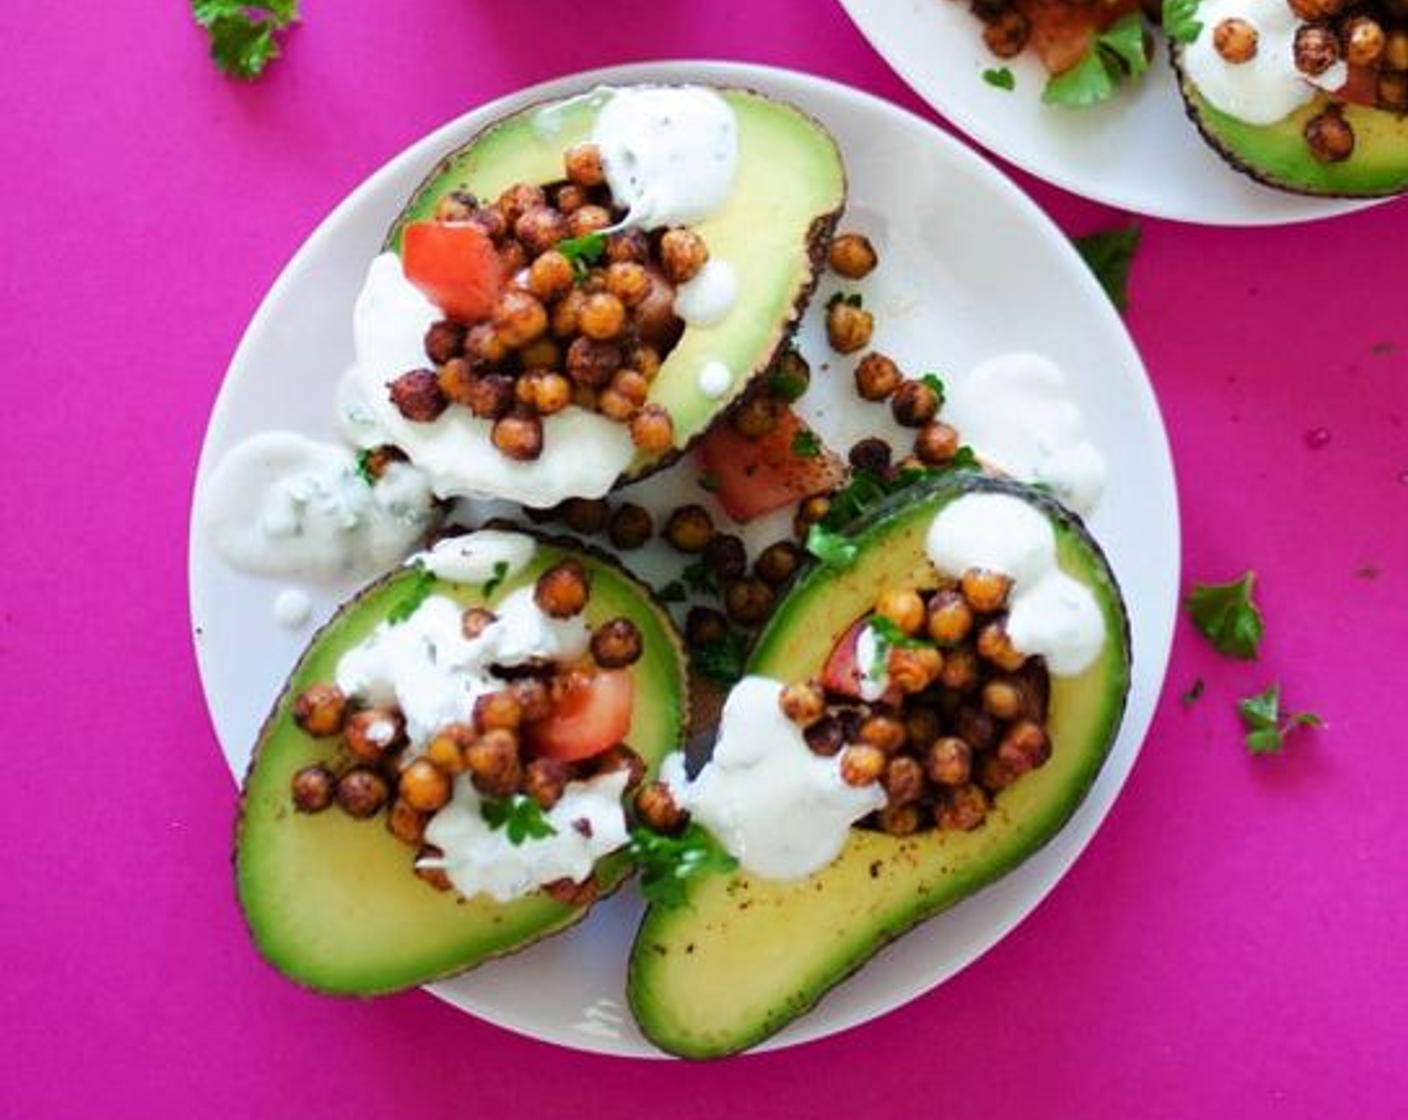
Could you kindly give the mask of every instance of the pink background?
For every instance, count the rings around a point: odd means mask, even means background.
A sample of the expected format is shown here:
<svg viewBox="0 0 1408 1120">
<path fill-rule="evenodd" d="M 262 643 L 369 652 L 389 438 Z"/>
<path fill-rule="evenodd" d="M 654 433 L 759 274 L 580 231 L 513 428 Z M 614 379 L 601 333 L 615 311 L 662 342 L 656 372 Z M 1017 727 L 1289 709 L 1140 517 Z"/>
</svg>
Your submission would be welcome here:
<svg viewBox="0 0 1408 1120">
<path fill-rule="evenodd" d="M 1139 766 L 1102 831 L 1067 880 L 1011 938 L 942 989 L 865 1028 L 796 1050 L 701 1067 L 602 1059 L 551 1048 L 482 1024 L 419 993 L 359 1006 L 295 991 L 254 957 L 233 900 L 228 864 L 234 790 L 206 718 L 187 631 L 184 570 L 189 494 L 204 424 L 228 358 L 265 288 L 319 219 L 369 172 L 414 139 L 480 101 L 573 69 L 658 57 L 725 57 L 810 69 L 923 110 L 830 2 L 770 0 L 734 5 L 604 1 L 592 7 L 426 0 L 398 5 L 305 0 L 306 21 L 263 83 L 246 89 L 216 75 L 181 0 L 127 0 L 46 10 L 6 3 L 0 13 L 4 250 L 0 260 L 5 559 L 0 568 L 0 660 L 11 787 L 0 823 L 4 900 L 0 907 L 1 1115 L 536 1115 L 718 1117 L 738 1101 L 786 1114 L 1187 1115 L 1401 1115 L 1408 1106 L 1408 826 L 1408 726 L 1399 710 L 1408 619 L 1408 212 L 1402 202 L 1316 226 L 1236 233 L 1147 221 L 1128 320 L 1163 403 L 1181 479 L 1188 577 L 1220 579 L 1257 567 L 1270 635 L 1259 665 L 1221 661 L 1181 623 L 1165 698 Z M 1330 722 L 1274 759 L 1245 756 L 1231 703 L 1273 679 Z M 1017 175 L 1064 229 L 1082 233 L 1122 217 Z M 1187 709 L 1178 695 L 1202 676 L 1207 695 Z"/>
</svg>

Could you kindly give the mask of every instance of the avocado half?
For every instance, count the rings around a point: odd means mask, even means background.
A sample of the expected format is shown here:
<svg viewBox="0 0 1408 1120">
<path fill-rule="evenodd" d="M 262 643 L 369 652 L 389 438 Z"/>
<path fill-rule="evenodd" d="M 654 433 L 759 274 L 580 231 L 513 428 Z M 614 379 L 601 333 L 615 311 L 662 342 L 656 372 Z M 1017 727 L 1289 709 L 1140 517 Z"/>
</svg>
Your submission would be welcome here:
<svg viewBox="0 0 1408 1120">
<path fill-rule="evenodd" d="M 332 808 L 312 816 L 293 811 L 290 778 L 300 767 L 336 758 L 338 740 L 310 738 L 291 719 L 292 700 L 311 683 L 332 680 L 340 656 L 369 635 L 418 576 L 405 567 L 371 584 L 341 609 L 312 640 L 259 734 L 242 794 L 235 849 L 237 893 L 254 942 L 266 959 L 291 980 L 326 993 L 365 996 L 390 992 L 451 975 L 526 946 L 583 918 L 590 907 L 562 904 L 541 893 L 508 903 L 434 890 L 412 873 L 414 852 L 388 832 L 382 816 L 359 822 Z M 663 757 L 678 746 L 688 712 L 682 646 L 673 625 L 645 587 L 605 557 L 559 542 L 540 541 L 531 563 L 486 596 L 481 587 L 436 580 L 431 593 L 447 595 L 466 606 L 495 603 L 565 557 L 574 557 L 589 569 L 593 588 L 585 614 L 591 625 L 625 615 L 641 629 L 645 655 L 635 664 L 636 690 L 629 742 L 654 771 Z M 594 876 L 603 896 L 618 886 L 630 871 L 628 858 L 618 852 L 599 861 Z"/>
<path fill-rule="evenodd" d="M 850 533 L 860 548 L 854 564 L 843 571 L 813 566 L 794 586 L 759 639 L 748 671 L 789 682 L 817 674 L 843 632 L 871 609 L 878 589 L 887 586 L 933 586 L 937 579 L 923 547 L 926 531 L 938 509 L 976 490 L 1009 493 L 1030 503 L 1049 519 L 1057 535 L 1059 565 L 1093 592 L 1105 617 L 1107 640 L 1097 661 L 1077 677 L 1052 677 L 1048 727 L 1054 747 L 1050 761 L 998 795 L 986 823 L 973 832 L 928 831 L 905 839 L 854 828 L 840 856 L 823 870 L 793 882 L 764 881 L 742 872 L 692 880 L 684 907 L 650 906 L 631 949 L 627 999 L 645 1036 L 662 1049 L 683 1057 L 706 1058 L 738 1053 L 771 1035 L 813 1007 L 824 994 L 875 955 L 886 943 L 1011 871 L 1056 834 L 1084 799 L 1110 750 L 1123 715 L 1131 669 L 1127 616 L 1118 587 L 1101 551 L 1075 516 L 1036 490 L 974 474 L 948 476 L 903 493 Z"/>
<path fill-rule="evenodd" d="M 731 312 L 713 326 L 688 325 L 652 383 L 648 401 L 664 406 L 674 421 L 674 449 L 656 457 L 638 456 L 624 475 L 636 479 L 673 461 L 743 392 L 753 377 L 766 369 L 793 331 L 810 299 L 847 192 L 844 165 L 834 140 L 820 124 L 796 108 L 748 90 L 717 89 L 735 112 L 738 141 L 737 177 L 729 200 L 719 211 L 693 226 L 703 237 L 713 258 L 729 262 L 737 277 L 737 297 Z M 399 253 L 406 224 L 432 218 L 436 202 L 449 191 L 466 191 L 490 201 L 516 182 L 549 183 L 562 181 L 564 150 L 590 139 L 609 90 L 598 89 L 575 96 L 531 105 L 490 125 L 444 159 L 419 186 L 389 232 L 383 249 Z M 698 373 L 710 361 L 722 361 L 735 375 L 730 391 L 713 399 L 699 390 Z"/>
<path fill-rule="evenodd" d="M 1171 56 L 1187 114 L 1207 142 L 1233 167 L 1265 185 L 1300 194 L 1333 197 L 1378 197 L 1395 195 L 1408 189 L 1408 115 L 1352 103 L 1340 103 L 1344 118 L 1355 131 L 1355 148 L 1350 158 L 1338 163 L 1322 163 L 1312 155 L 1303 136 L 1307 122 L 1336 101 L 1323 92 L 1291 114 L 1269 125 L 1255 125 L 1237 119 L 1213 107 L 1201 94 L 1183 66 L 1183 46 L 1171 42 Z"/>
</svg>

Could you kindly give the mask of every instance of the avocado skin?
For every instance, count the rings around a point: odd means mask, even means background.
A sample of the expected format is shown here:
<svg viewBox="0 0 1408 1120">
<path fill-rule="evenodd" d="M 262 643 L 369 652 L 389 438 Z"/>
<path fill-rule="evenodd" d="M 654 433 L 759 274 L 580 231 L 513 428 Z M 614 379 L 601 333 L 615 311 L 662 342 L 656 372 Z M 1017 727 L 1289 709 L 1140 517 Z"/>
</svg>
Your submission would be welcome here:
<svg viewBox="0 0 1408 1120">
<path fill-rule="evenodd" d="M 845 627 L 868 608 L 876 588 L 863 578 L 871 557 L 888 577 L 922 572 L 920 557 L 897 557 L 896 535 L 926 527 L 933 512 L 946 501 L 976 491 L 1010 493 L 1038 507 L 1057 528 L 1063 567 L 1094 590 L 1106 616 L 1109 639 L 1100 661 L 1079 678 L 1053 678 L 1051 725 L 1056 745 L 1051 762 L 998 796 L 988 823 L 972 834 L 928 833 L 902 839 L 854 829 L 840 858 L 814 875 L 788 883 L 764 882 L 745 873 L 699 879 L 690 883 L 686 905 L 676 910 L 651 905 L 632 945 L 627 999 L 645 1036 L 665 1051 L 688 1058 L 719 1058 L 754 1046 L 803 1014 L 893 939 L 1011 871 L 1055 835 L 1084 800 L 1114 742 L 1127 698 L 1131 662 L 1127 612 L 1103 554 L 1075 515 L 1036 490 L 973 473 L 954 471 L 892 496 L 850 528 L 862 547 L 855 566 L 836 574 L 814 566 L 802 575 L 759 640 L 749 669 L 792 679 L 813 673 Z"/>
<path fill-rule="evenodd" d="M 816 166 L 804 168 L 785 186 L 794 192 L 809 191 L 818 201 L 800 235 L 806 263 L 803 273 L 794 278 L 789 300 L 779 309 L 768 339 L 749 357 L 748 368 L 735 370 L 734 382 L 727 394 L 709 401 L 683 384 L 697 373 L 697 366 L 675 371 L 677 377 L 669 377 L 671 354 L 651 390 L 651 402 L 668 385 L 676 386 L 667 407 L 691 396 L 699 412 L 684 425 L 683 436 L 672 449 L 658 456 L 637 456 L 621 478 L 622 485 L 638 481 L 674 463 L 705 435 L 711 421 L 742 397 L 749 385 L 767 370 L 788 345 L 816 289 L 835 227 L 845 206 L 847 187 L 845 169 L 838 149 L 824 126 L 799 108 L 745 87 L 706 86 L 730 100 L 738 113 L 755 109 L 790 122 L 798 152 L 803 150 Z M 466 142 L 442 158 L 420 184 L 393 223 L 383 243 L 383 251 L 399 252 L 403 230 L 410 221 L 429 219 L 436 201 L 450 190 L 469 189 L 489 201 L 514 178 L 497 175 L 495 165 L 501 149 L 508 150 L 516 129 L 532 129 L 531 121 L 541 110 L 566 110 L 563 140 L 585 139 L 579 115 L 588 125 L 595 109 L 573 110 L 572 105 L 589 106 L 592 89 L 530 104 L 483 127 Z M 562 173 L 559 161 L 548 169 L 541 163 L 522 164 L 539 173 L 538 182 L 559 181 Z M 755 301 L 757 294 L 740 283 L 739 306 Z M 722 220 L 713 215 L 698 227 L 709 241 L 711 224 Z M 752 220 L 746 210 L 736 217 L 741 234 Z M 729 204 L 734 210 L 747 207 L 745 186 L 736 193 L 746 200 Z M 747 133 L 740 119 L 740 143 L 746 147 Z M 486 192 L 481 187 L 488 180 L 495 188 Z"/>
<path fill-rule="evenodd" d="M 492 958 L 516 952 L 583 919 L 591 907 L 561 904 L 540 893 L 506 904 L 434 891 L 411 874 L 412 851 L 386 831 L 383 816 L 354 822 L 333 808 L 312 816 L 295 813 L 289 801 L 288 777 L 300 766 L 337 757 L 337 739 L 313 740 L 291 725 L 292 698 L 313 680 L 326 679 L 342 650 L 372 630 L 414 576 L 408 567 L 381 576 L 341 607 L 313 636 L 261 729 L 241 791 L 233 858 L 240 909 L 257 948 L 269 963 L 294 983 L 327 995 L 375 996 L 453 976 Z M 595 621 L 629 612 L 658 649 L 637 664 L 651 677 L 637 695 L 637 726 L 643 709 L 653 713 L 642 737 L 631 736 L 653 771 L 665 754 L 677 747 L 689 712 L 682 644 L 668 616 L 649 590 L 605 553 L 566 537 L 544 535 L 500 524 L 535 538 L 539 548 L 528 568 L 505 581 L 494 600 L 535 578 L 538 571 L 565 556 L 576 556 L 595 574 L 597 589 L 609 583 L 608 602 L 598 604 Z M 618 888 L 633 870 L 624 852 L 600 860 L 594 874 L 602 898 Z M 388 929 L 401 958 L 368 959 L 355 945 L 361 929 Z M 478 589 L 440 580 L 434 590 L 470 603 L 486 601 Z M 325 906 L 321 914 L 308 900 L 316 896 Z"/>
<path fill-rule="evenodd" d="M 1408 115 L 1352 104 L 1344 106 L 1345 114 L 1356 132 L 1356 149 L 1349 159 L 1337 164 L 1321 163 L 1312 156 L 1302 134 L 1306 121 L 1333 103 L 1323 92 L 1301 109 L 1270 125 L 1252 125 L 1222 113 L 1204 99 L 1182 65 L 1183 45 L 1170 41 L 1170 55 L 1186 114 L 1204 139 L 1232 168 L 1267 186 L 1291 193 L 1324 198 L 1363 198 L 1392 197 L 1408 190 Z M 1373 147 L 1372 158 L 1366 153 L 1366 139 Z"/>
</svg>

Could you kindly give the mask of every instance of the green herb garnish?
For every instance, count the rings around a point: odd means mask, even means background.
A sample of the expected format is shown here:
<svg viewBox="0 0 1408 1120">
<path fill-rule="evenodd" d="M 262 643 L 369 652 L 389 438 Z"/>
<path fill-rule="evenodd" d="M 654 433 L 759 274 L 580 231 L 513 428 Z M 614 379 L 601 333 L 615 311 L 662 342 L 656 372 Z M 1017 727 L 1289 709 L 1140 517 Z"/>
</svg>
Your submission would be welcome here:
<svg viewBox="0 0 1408 1120">
<path fill-rule="evenodd" d="M 682 582 L 676 578 L 655 591 L 656 597 L 662 603 L 681 603 L 687 599 L 687 592 Z"/>
<path fill-rule="evenodd" d="M 823 447 L 821 439 L 812 431 L 801 427 L 793 435 L 790 446 L 791 454 L 799 458 L 814 458 L 820 455 Z"/>
<path fill-rule="evenodd" d="M 1007 67 L 985 69 L 982 73 L 982 79 L 991 86 L 1006 91 L 1014 91 L 1016 82 L 1014 73 Z"/>
<path fill-rule="evenodd" d="M 920 376 L 920 381 L 936 394 L 941 406 L 946 398 L 946 389 L 944 381 L 936 372 L 926 372 Z"/>
<path fill-rule="evenodd" d="M 1125 79 L 1139 77 L 1147 71 L 1150 62 L 1145 50 L 1145 29 L 1142 15 L 1135 11 L 1123 18 L 1095 38 L 1081 60 L 1073 67 L 1051 78 L 1045 87 L 1042 99 L 1044 103 L 1076 108 L 1097 104 L 1111 98 Z"/>
<path fill-rule="evenodd" d="M 1256 574 L 1249 570 L 1241 579 L 1224 584 L 1195 584 L 1185 599 L 1184 605 L 1195 627 L 1224 655 L 1245 660 L 1253 660 L 1258 656 L 1260 643 L 1264 634 L 1264 621 L 1260 611 L 1251 598 Z"/>
<path fill-rule="evenodd" d="M 436 581 L 435 575 L 420 561 L 416 561 L 413 566 L 415 574 L 401 597 L 387 612 L 387 621 L 394 626 L 410 618 L 419 608 L 429 596 Z"/>
<path fill-rule="evenodd" d="M 809 386 L 807 379 L 800 377 L 778 364 L 772 368 L 767 376 L 767 385 L 771 396 L 792 404 L 804 395 Z"/>
<path fill-rule="evenodd" d="M 496 561 L 493 566 L 492 575 L 490 579 L 484 583 L 481 589 L 482 593 L 486 598 L 491 597 L 502 583 L 508 574 L 509 566 L 507 561 Z"/>
<path fill-rule="evenodd" d="M 681 575 L 685 587 L 690 591 L 697 594 L 717 595 L 720 589 L 717 572 L 700 559 L 693 562 L 683 569 Z"/>
<path fill-rule="evenodd" d="M 847 294 L 837 291 L 830 296 L 826 304 L 827 311 L 839 304 L 844 304 L 859 309 L 864 305 L 861 293 L 853 293 Z"/>
<path fill-rule="evenodd" d="M 935 643 L 905 634 L 892 620 L 876 613 L 868 620 L 867 626 L 874 635 L 875 655 L 868 675 L 873 678 L 879 678 L 885 673 L 888 662 L 889 654 L 892 649 L 915 649 L 934 645 Z"/>
<path fill-rule="evenodd" d="M 1278 753 L 1283 749 L 1286 734 L 1298 728 L 1318 728 L 1323 726 L 1323 721 L 1317 714 L 1310 712 L 1286 713 L 1281 708 L 1279 683 L 1273 683 L 1264 691 L 1239 701 L 1238 710 L 1247 733 L 1245 737 L 1245 747 L 1252 754 Z"/>
<path fill-rule="evenodd" d="M 822 523 L 815 523 L 809 527 L 805 548 L 825 566 L 836 569 L 849 568 L 854 562 L 858 553 L 858 545 L 842 532 L 828 528 Z"/>
<path fill-rule="evenodd" d="M 687 882 L 706 875 L 731 872 L 737 868 L 738 861 L 726 852 L 710 834 L 697 824 L 691 822 L 679 837 L 666 836 L 644 828 L 632 828 L 628 851 L 639 867 L 641 892 L 647 901 L 676 909 L 685 903 Z"/>
<path fill-rule="evenodd" d="M 702 676 L 720 685 L 731 686 L 743 677 L 748 650 L 748 641 L 740 631 L 728 629 L 723 636 L 705 644 L 693 652 L 691 659 L 692 667 Z"/>
<path fill-rule="evenodd" d="M 1125 227 L 1101 231 L 1072 239 L 1075 247 L 1090 268 L 1116 308 L 1122 312 L 1128 308 L 1128 282 L 1131 265 L 1140 243 L 1142 231 L 1137 221 Z"/>
<path fill-rule="evenodd" d="M 1190 45 L 1197 39 L 1203 28 L 1203 24 L 1196 18 L 1200 0 L 1163 0 L 1161 21 L 1164 32 L 1171 41 Z"/>
<path fill-rule="evenodd" d="M 600 260 L 606 251 L 607 237 L 598 231 L 578 237 L 565 239 L 557 243 L 555 249 L 569 260 L 573 267 L 575 275 L 579 280 L 587 274 L 590 266 Z"/>
<path fill-rule="evenodd" d="M 280 48 L 277 35 L 298 19 L 298 0 L 190 0 L 193 18 L 208 34 L 211 56 L 217 67 L 227 75 L 249 81 L 260 76 L 270 61 L 280 56 Z"/>
<path fill-rule="evenodd" d="M 707 492 L 711 493 L 715 493 L 719 490 L 720 484 L 718 478 L 711 472 L 706 472 L 697 478 L 699 486 Z"/>
<path fill-rule="evenodd" d="M 535 799 L 519 794 L 509 798 L 485 800 L 480 803 L 481 818 L 494 830 L 505 829 L 510 843 L 518 847 L 528 839 L 541 839 L 558 834 L 556 828 L 545 817 L 539 803 Z"/>
<path fill-rule="evenodd" d="M 375 484 L 376 479 L 372 472 L 373 448 L 363 448 L 358 451 L 355 462 L 355 472 L 369 487 Z"/>
</svg>

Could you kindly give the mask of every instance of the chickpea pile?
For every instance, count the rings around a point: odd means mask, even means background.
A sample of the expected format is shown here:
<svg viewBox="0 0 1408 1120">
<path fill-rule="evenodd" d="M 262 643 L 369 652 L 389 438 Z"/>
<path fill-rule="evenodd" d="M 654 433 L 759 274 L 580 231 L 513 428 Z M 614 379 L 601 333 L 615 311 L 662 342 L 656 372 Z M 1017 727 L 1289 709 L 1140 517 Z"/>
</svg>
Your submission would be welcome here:
<svg viewBox="0 0 1408 1120">
<path fill-rule="evenodd" d="M 638 788 L 646 770 L 643 759 L 624 743 L 577 763 L 531 755 L 523 736 L 527 725 L 544 718 L 597 669 L 622 669 L 639 661 L 643 651 L 642 635 L 631 619 L 610 619 L 593 629 L 590 643 L 591 663 L 514 669 L 501 689 L 478 696 L 470 721 L 443 726 L 413 755 L 408 754 L 403 714 L 393 706 L 362 706 L 331 683 L 315 683 L 294 698 L 292 715 L 301 730 L 318 739 L 339 738 L 339 751 L 332 762 L 301 767 L 290 780 L 293 808 L 302 813 L 319 813 L 335 805 L 353 819 L 368 820 L 384 813 L 387 830 L 416 851 L 416 860 L 443 854 L 423 841 L 428 819 L 450 801 L 454 777 L 466 773 L 478 792 L 486 798 L 531 797 L 546 812 L 561 799 L 567 783 L 622 769 L 629 770 L 628 790 Z M 542 573 L 533 594 L 540 609 L 554 618 L 579 615 L 591 597 L 588 573 L 577 561 L 565 560 Z M 465 637 L 473 641 L 497 618 L 484 606 L 465 609 L 461 624 Z M 580 902 L 583 885 L 563 881 L 545 888 L 562 901 Z M 416 867 L 416 874 L 438 889 L 447 891 L 451 885 L 441 870 Z"/>
<path fill-rule="evenodd" d="M 598 149 L 585 143 L 566 151 L 564 181 L 543 186 L 519 182 L 486 206 L 467 192 L 451 192 L 436 204 L 435 221 L 477 225 L 493 241 L 509 281 L 487 320 L 472 324 L 443 319 L 429 327 L 424 346 L 432 367 L 407 371 L 390 383 L 391 402 L 411 421 L 430 422 L 451 406 L 466 407 L 476 416 L 492 422 L 491 440 L 502 455 L 522 462 L 538 458 L 543 451 L 543 419 L 574 404 L 628 425 L 634 444 L 648 454 L 662 454 L 674 446 L 673 420 L 665 408 L 648 400 L 651 384 L 684 327 L 673 311 L 676 286 L 694 278 L 708 261 L 708 248 L 698 234 L 688 228 L 607 230 L 623 216 L 613 205 Z M 600 235 L 604 244 L 588 253 L 577 240 Z"/>
<path fill-rule="evenodd" d="M 886 657 L 887 693 L 873 704 L 829 692 L 817 681 L 795 682 L 784 688 L 780 703 L 785 714 L 803 729 L 809 748 L 820 756 L 840 755 L 842 778 L 857 787 L 879 781 L 887 795 L 886 805 L 861 825 L 901 837 L 929 828 L 971 830 L 983 824 L 994 795 L 1049 759 L 1051 747 L 1046 729 L 1048 676 L 1041 658 L 1028 658 L 1014 648 L 1005 630 L 1010 579 L 998 573 L 975 569 L 933 590 L 888 589 L 878 595 L 871 618 L 883 619 L 913 643 L 889 645 Z"/>
</svg>

